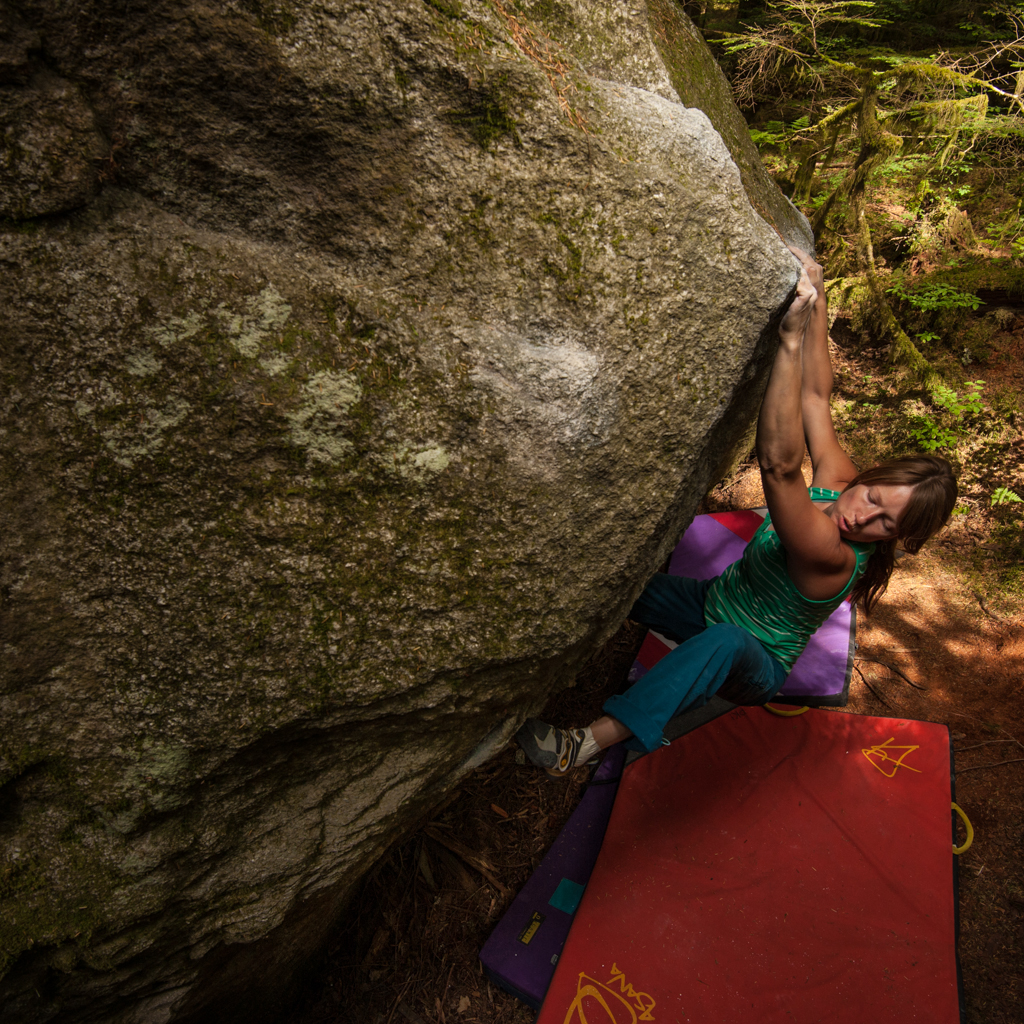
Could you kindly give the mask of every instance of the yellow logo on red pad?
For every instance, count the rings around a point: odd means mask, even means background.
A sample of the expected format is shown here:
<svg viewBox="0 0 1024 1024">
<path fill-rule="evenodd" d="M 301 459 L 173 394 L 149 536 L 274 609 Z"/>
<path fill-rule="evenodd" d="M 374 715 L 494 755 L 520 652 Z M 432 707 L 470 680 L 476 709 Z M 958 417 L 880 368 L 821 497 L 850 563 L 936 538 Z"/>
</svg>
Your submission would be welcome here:
<svg viewBox="0 0 1024 1024">
<path fill-rule="evenodd" d="M 610 978 L 607 983 L 601 983 L 582 972 L 578 976 L 576 995 L 569 1007 L 563 1024 L 636 1024 L 640 1021 L 654 1021 L 652 1011 L 657 1002 L 648 993 L 638 992 L 626 981 L 625 974 L 613 963 Z M 614 990 L 613 985 L 618 985 L 618 991 Z"/>
<path fill-rule="evenodd" d="M 862 753 L 876 769 L 889 778 L 893 778 L 899 768 L 906 768 L 917 773 L 921 773 L 919 769 L 914 768 L 904 762 L 909 755 L 919 749 L 919 745 L 895 745 L 893 736 L 887 740 L 868 748 L 862 748 Z M 897 753 L 898 757 L 890 756 Z M 891 770 L 886 769 L 891 764 Z"/>
</svg>

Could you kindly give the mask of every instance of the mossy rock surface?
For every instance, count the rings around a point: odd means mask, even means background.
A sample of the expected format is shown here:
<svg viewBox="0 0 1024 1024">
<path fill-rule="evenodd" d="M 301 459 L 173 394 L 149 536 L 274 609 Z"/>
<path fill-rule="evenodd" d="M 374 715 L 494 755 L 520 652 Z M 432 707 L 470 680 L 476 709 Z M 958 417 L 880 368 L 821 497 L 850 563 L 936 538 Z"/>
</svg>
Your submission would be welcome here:
<svg viewBox="0 0 1024 1024">
<path fill-rule="evenodd" d="M 32 0 L 7 18 L 0 79 L 23 126 L 62 125 L 26 164 L 10 157 L 2 174 L 38 176 L 39 207 L 7 204 L 0 238 L 5 315 L 0 330 L 0 643 L 0 834 L 0 1011 L 5 1021 L 115 1024 L 272 1019 L 295 971 L 319 949 L 363 872 L 486 757 L 616 628 L 752 419 L 773 350 L 773 326 L 796 282 L 796 266 L 764 213 L 797 243 L 808 239 L 783 196 L 752 183 L 756 158 L 722 127 L 738 117 L 714 82 L 701 91 L 718 70 L 673 8 L 606 3 L 406 2 L 79 4 Z M 702 61 L 681 104 L 683 65 Z"/>
</svg>

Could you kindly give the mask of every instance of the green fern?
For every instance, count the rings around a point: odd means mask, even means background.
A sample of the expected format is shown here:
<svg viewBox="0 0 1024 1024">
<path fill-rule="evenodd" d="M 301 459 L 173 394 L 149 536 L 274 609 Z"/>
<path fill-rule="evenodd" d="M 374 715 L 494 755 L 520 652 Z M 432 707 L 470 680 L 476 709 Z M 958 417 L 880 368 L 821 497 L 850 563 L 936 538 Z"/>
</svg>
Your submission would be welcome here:
<svg viewBox="0 0 1024 1024">
<path fill-rule="evenodd" d="M 991 496 L 990 503 L 991 507 L 994 507 L 1006 504 L 1024 502 L 1022 498 L 1013 491 L 1001 486 L 995 489 Z"/>
</svg>

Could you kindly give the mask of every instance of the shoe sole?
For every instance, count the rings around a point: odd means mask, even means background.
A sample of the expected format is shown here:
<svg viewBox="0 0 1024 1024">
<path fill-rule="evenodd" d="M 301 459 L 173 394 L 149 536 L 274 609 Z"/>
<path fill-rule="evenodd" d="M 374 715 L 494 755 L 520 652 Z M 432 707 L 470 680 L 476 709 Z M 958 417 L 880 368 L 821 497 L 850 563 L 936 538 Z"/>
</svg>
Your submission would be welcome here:
<svg viewBox="0 0 1024 1024">
<path fill-rule="evenodd" d="M 557 771 L 558 756 L 550 751 L 540 748 L 532 731 L 527 722 L 517 733 L 515 737 L 526 757 L 535 766 L 550 772 L 554 771 L 557 777 L 563 774 Z"/>
</svg>

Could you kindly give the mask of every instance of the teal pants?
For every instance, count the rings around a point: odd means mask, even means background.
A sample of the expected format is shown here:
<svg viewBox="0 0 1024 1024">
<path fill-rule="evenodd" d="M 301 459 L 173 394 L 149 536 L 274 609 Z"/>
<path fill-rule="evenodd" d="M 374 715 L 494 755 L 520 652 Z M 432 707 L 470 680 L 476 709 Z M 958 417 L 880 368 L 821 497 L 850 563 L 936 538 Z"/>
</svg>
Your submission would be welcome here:
<svg viewBox="0 0 1024 1024">
<path fill-rule="evenodd" d="M 788 669 L 770 655 L 756 638 L 742 628 L 729 624 L 706 625 L 704 619 L 704 598 L 713 580 L 701 581 L 658 573 L 645 588 L 629 616 L 679 644 L 622 695 L 612 696 L 602 709 L 630 729 L 635 739 L 626 745 L 651 752 L 663 743 L 663 728 L 671 718 L 703 705 L 716 694 L 736 704 L 755 705 L 767 703 L 784 684 Z"/>
</svg>

